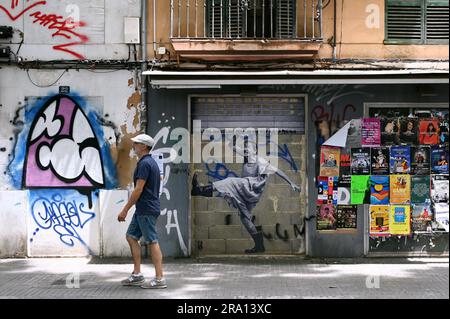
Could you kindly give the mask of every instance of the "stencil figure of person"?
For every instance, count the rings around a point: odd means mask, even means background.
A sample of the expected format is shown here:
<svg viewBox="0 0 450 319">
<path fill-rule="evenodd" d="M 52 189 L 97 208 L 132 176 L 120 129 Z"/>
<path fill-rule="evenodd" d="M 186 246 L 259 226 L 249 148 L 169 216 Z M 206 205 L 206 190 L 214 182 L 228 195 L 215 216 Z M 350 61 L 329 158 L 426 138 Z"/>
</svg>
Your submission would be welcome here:
<svg viewBox="0 0 450 319">
<path fill-rule="evenodd" d="M 241 177 L 230 177 L 205 186 L 198 185 L 197 173 L 193 175 L 191 196 L 216 197 L 221 197 L 225 199 L 230 207 L 239 211 L 240 218 L 243 225 L 251 236 L 254 242 L 254 248 L 244 250 L 246 254 L 263 253 L 265 250 L 263 239 L 263 232 L 256 227 L 252 220 L 252 211 L 262 197 L 267 181 L 269 175 L 275 174 L 279 176 L 291 186 L 293 191 L 300 192 L 300 187 L 293 182 L 284 172 L 270 164 L 266 159 L 257 155 L 256 148 L 256 143 L 249 141 L 247 147 L 241 148 L 235 145 L 234 141 L 228 141 L 228 147 L 230 147 L 238 154 L 244 157 L 244 162 Z"/>
</svg>

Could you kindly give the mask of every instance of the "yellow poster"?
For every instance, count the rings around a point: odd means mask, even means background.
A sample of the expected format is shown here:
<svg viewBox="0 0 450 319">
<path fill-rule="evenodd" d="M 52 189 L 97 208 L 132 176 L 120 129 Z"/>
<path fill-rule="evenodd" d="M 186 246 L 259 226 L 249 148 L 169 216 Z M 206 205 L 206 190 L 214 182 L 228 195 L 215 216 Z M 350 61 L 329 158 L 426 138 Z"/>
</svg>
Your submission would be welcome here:
<svg viewBox="0 0 450 319">
<path fill-rule="evenodd" d="M 410 235 L 411 231 L 411 213 L 409 205 L 391 205 L 390 222 L 390 233 L 393 235 Z"/>
<path fill-rule="evenodd" d="M 389 229 L 389 225 L 390 205 L 370 205 L 370 236 L 386 236 L 390 234 Z"/>
<path fill-rule="evenodd" d="M 410 175 L 390 175 L 390 204 L 409 204 L 411 201 L 411 179 Z"/>
</svg>

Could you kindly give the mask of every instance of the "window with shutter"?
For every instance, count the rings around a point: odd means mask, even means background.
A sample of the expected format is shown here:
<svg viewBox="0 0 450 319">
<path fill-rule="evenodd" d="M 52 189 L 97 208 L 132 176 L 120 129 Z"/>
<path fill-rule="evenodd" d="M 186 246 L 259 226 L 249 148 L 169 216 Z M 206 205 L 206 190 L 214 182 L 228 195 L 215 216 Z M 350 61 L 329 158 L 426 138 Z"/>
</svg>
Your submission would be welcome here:
<svg viewBox="0 0 450 319">
<path fill-rule="evenodd" d="M 296 0 L 207 0 L 207 7 L 206 23 L 207 29 L 207 36 L 211 38 L 279 38 L 283 39 L 296 37 Z"/>
<path fill-rule="evenodd" d="M 448 43 L 449 21 L 449 1 L 435 0 L 386 0 L 386 44 L 444 44 Z"/>
</svg>

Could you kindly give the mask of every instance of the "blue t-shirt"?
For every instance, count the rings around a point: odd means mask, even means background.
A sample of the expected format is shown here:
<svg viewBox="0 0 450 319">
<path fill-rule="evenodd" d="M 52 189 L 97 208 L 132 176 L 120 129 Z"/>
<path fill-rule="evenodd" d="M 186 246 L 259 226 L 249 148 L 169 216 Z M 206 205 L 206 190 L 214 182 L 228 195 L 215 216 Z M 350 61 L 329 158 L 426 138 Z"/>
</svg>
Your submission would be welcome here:
<svg viewBox="0 0 450 319">
<path fill-rule="evenodd" d="M 136 204 L 136 215 L 152 215 L 159 216 L 161 211 L 160 206 L 160 201 L 159 197 L 160 189 L 160 170 L 156 162 L 150 154 L 142 157 L 138 163 L 134 173 L 134 183 L 135 187 L 138 179 L 146 180 L 145 185 L 142 193 Z"/>
</svg>

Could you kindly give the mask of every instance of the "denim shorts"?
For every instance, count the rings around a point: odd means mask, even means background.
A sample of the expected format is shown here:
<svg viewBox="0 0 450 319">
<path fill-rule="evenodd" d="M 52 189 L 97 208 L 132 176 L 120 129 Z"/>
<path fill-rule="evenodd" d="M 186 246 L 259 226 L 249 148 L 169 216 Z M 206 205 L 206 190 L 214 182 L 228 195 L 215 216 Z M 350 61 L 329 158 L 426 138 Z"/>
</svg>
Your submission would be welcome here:
<svg viewBox="0 0 450 319">
<path fill-rule="evenodd" d="M 144 238 L 144 244 L 155 244 L 159 243 L 157 234 L 156 229 L 157 216 L 149 215 L 137 215 L 135 213 L 130 224 L 127 231 L 127 236 L 132 238 L 138 241 L 142 238 Z"/>
</svg>

